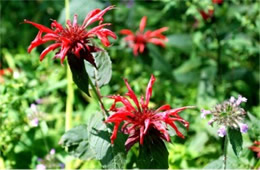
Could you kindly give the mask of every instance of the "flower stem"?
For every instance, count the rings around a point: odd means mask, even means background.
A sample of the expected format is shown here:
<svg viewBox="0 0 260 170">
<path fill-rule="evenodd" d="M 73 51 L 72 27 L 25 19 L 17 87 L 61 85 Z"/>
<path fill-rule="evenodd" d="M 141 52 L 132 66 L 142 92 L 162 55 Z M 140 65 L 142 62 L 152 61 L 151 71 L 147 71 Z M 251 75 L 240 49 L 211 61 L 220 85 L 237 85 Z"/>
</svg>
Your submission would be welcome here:
<svg viewBox="0 0 260 170">
<path fill-rule="evenodd" d="M 67 132 L 71 127 L 72 125 L 72 116 L 73 108 L 74 94 L 73 83 L 72 74 L 69 67 L 69 65 L 67 62 L 67 80 L 68 82 L 67 87 L 67 91 L 66 108 L 66 115 L 65 128 Z M 70 19 L 69 18 L 70 11 L 69 10 L 69 0 L 65 0 L 66 17 L 66 20 Z"/>
<path fill-rule="evenodd" d="M 69 67 L 69 65 L 67 62 L 67 91 L 66 106 L 65 123 L 65 131 L 68 131 L 72 126 L 72 117 L 73 107 L 74 95 L 73 82 L 72 75 L 71 71 Z M 70 15 L 69 6 L 69 0 L 65 0 L 66 19 L 67 20 L 68 20 Z M 72 161 L 66 161 L 65 168 L 66 169 L 72 169 Z"/>
<path fill-rule="evenodd" d="M 226 170 L 227 156 L 228 141 L 228 136 L 226 135 L 224 138 L 224 152 L 223 165 L 224 170 Z"/>
<path fill-rule="evenodd" d="M 89 77 L 89 82 L 91 87 L 94 92 L 94 93 L 100 104 L 101 109 L 104 117 L 102 118 L 104 119 L 109 116 L 109 114 L 107 110 L 105 108 L 103 103 L 101 99 L 102 97 L 100 93 L 99 88 L 96 82 L 96 88 L 94 85 L 90 78 Z"/>
</svg>

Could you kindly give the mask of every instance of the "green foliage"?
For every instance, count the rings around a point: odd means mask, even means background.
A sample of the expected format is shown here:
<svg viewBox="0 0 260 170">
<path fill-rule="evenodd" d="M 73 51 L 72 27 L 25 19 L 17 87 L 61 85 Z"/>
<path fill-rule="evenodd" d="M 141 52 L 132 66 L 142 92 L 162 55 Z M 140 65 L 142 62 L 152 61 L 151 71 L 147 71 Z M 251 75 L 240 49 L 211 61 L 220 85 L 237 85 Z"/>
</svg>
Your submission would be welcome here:
<svg viewBox="0 0 260 170">
<path fill-rule="evenodd" d="M 167 149 L 163 141 L 157 136 L 149 136 L 144 139 L 144 144 L 141 146 L 139 146 L 139 154 L 137 162 L 137 166 L 142 169 L 168 169 L 168 156 L 169 154 Z"/>
<path fill-rule="evenodd" d="M 117 7 L 105 14 L 104 21 L 112 24 L 109 28 L 118 35 L 118 40 L 111 40 L 112 45 L 104 49 L 104 55 L 97 55 L 98 62 L 104 61 L 108 67 L 98 66 L 97 74 L 98 85 L 102 86 L 100 95 L 121 94 L 127 91 L 122 78 L 128 78 L 132 88 L 138 95 L 144 92 L 150 75 L 154 74 L 157 79 L 150 105 L 155 108 L 163 104 L 170 104 L 173 108 L 188 105 L 196 105 L 200 108 L 209 108 L 232 96 L 243 95 L 249 100 L 243 106 L 247 112 L 246 122 L 249 126 L 248 133 L 240 137 L 236 132 L 232 140 L 237 153 L 241 150 L 237 157 L 232 150 L 233 146 L 229 145 L 227 164 L 227 168 L 258 169 L 259 161 L 254 153 L 248 149 L 255 141 L 260 141 L 259 118 L 259 34 L 260 26 L 259 3 L 252 0 L 239 1 L 235 0 L 225 0 L 221 5 L 213 4 L 211 0 L 200 0 L 174 1 L 170 0 L 154 1 L 133 1 L 133 5 L 125 1 L 89 0 L 85 1 L 71 0 L 70 5 L 70 20 L 74 14 L 78 14 L 78 23 L 82 23 L 87 13 L 94 8 L 103 8 L 111 3 Z M 39 55 L 46 45 L 40 46 L 30 54 L 25 51 L 37 33 L 37 29 L 27 24 L 21 24 L 25 18 L 49 27 L 51 23 L 50 19 L 55 19 L 65 25 L 65 16 L 64 1 L 0 1 L 1 18 L 0 39 L 0 70 L 11 67 L 14 71 L 0 76 L 0 169 L 36 168 L 38 158 L 45 158 L 51 148 L 55 148 L 58 160 L 64 163 L 72 159 L 58 143 L 64 131 L 64 123 L 67 79 L 64 66 L 60 66 L 60 60 L 51 60 L 56 51 L 47 55 L 43 61 L 39 62 Z M 72 168 L 76 169 L 99 168 L 124 168 L 127 162 L 127 168 L 138 168 L 136 163 L 138 158 L 138 145 L 131 149 L 126 157 L 124 150 L 125 137 L 119 131 L 118 136 L 113 147 L 110 143 L 112 125 L 101 122 L 95 124 L 95 117 L 90 114 L 100 109 L 98 103 L 75 87 L 75 97 L 73 108 L 73 129 L 65 134 L 62 141 L 68 149 L 68 153 L 85 161 L 74 158 Z M 170 144 L 165 144 L 169 154 L 168 165 L 170 169 L 211 168 L 221 168 L 223 156 L 221 139 L 217 136 L 216 127 L 207 126 L 208 119 L 202 120 L 198 111 L 186 111 L 180 115 L 190 122 L 190 128 L 184 140 L 174 136 Z M 148 17 L 146 30 L 153 30 L 166 26 L 170 28 L 165 34 L 169 40 L 165 48 L 149 45 L 145 52 L 134 58 L 132 52 L 119 33 L 121 29 L 131 29 L 134 33 L 138 28 L 140 19 L 145 15 Z M 39 126 L 35 127 L 30 126 L 31 103 L 36 104 L 37 99 L 42 99 L 42 103 L 36 105 L 41 114 Z M 214 7 L 214 17 L 206 21 L 200 16 L 199 10 L 207 10 Z M 106 109 L 111 106 L 112 101 L 103 97 Z M 93 82 L 93 67 L 86 67 L 91 70 L 88 74 Z M 166 159 L 166 152 L 159 157 Z M 144 159 L 153 159 L 152 154 Z M 112 61 L 112 73 L 109 59 Z M 156 150 L 155 155 L 162 152 Z"/>
<path fill-rule="evenodd" d="M 75 57 L 77 56 L 72 55 L 68 55 L 68 62 L 70 67 L 71 73 L 72 71 L 73 80 L 77 85 L 79 89 L 80 89 L 88 95 L 90 96 L 89 91 L 89 79 L 84 63 L 84 59 L 80 58 Z"/>
<path fill-rule="evenodd" d="M 93 54 L 95 61 L 96 67 L 95 67 L 89 63 L 90 62 L 85 61 L 85 67 L 88 74 L 92 82 L 96 82 L 94 83 L 97 84 L 98 87 L 102 87 L 104 85 L 108 84 L 111 78 L 112 74 L 112 64 L 110 58 L 110 57 L 106 51 L 104 50 L 99 52 L 93 53 Z"/>
<path fill-rule="evenodd" d="M 108 169 L 120 168 L 124 166 L 126 155 L 125 156 L 124 145 L 125 137 L 119 134 L 117 139 L 114 145 L 111 145 L 110 140 L 111 133 L 109 132 L 109 128 L 105 125 L 100 116 L 101 113 L 97 113 L 91 117 L 89 121 L 88 126 L 84 125 L 80 125 L 75 127 L 64 134 L 59 142 L 63 145 L 61 146 L 67 147 L 69 153 L 81 159 L 86 160 L 91 158 L 95 158 L 101 162 L 103 168 L 110 168 Z"/>
<path fill-rule="evenodd" d="M 242 135 L 240 131 L 236 129 L 229 128 L 228 131 L 228 137 L 233 149 L 234 153 L 238 156 L 240 151 L 242 150 L 243 140 Z"/>
</svg>

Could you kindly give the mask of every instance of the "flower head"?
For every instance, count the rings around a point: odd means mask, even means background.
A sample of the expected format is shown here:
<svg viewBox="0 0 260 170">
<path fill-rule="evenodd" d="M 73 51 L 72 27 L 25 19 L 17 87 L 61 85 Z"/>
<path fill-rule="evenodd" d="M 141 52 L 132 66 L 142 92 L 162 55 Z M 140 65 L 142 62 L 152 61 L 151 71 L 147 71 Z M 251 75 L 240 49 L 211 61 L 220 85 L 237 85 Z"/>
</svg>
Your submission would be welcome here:
<svg viewBox="0 0 260 170">
<path fill-rule="evenodd" d="M 223 2 L 223 0 L 212 0 L 212 3 L 217 4 L 222 4 Z"/>
<path fill-rule="evenodd" d="M 202 114 L 205 118 L 206 113 L 210 113 L 212 115 L 212 119 L 208 122 L 209 125 L 213 125 L 215 123 L 222 127 L 218 130 L 218 132 L 219 136 L 221 137 L 225 136 L 226 132 L 226 128 L 232 128 L 237 129 L 239 128 L 241 133 L 246 133 L 248 129 L 248 125 L 244 123 L 243 123 L 246 112 L 243 108 L 239 107 L 242 102 L 246 102 L 248 100 L 240 95 L 239 95 L 237 99 L 233 96 L 228 100 L 220 104 L 217 104 L 213 109 L 209 110 L 206 111 L 202 109 Z"/>
<path fill-rule="evenodd" d="M 120 95 L 108 96 L 110 98 L 115 100 L 110 109 L 114 113 L 108 117 L 108 119 L 104 122 L 109 123 L 114 123 L 114 129 L 111 138 L 111 143 L 113 143 L 117 136 L 117 132 L 121 123 L 123 122 L 121 129 L 122 132 L 129 135 L 129 136 L 125 144 L 126 150 L 129 150 L 134 144 L 138 142 L 142 145 L 144 140 L 145 135 L 149 135 L 149 133 L 158 133 L 158 137 L 167 141 L 170 142 L 170 138 L 169 134 L 167 130 L 167 125 L 171 126 L 179 137 L 184 138 L 183 134 L 180 132 L 174 122 L 177 121 L 181 123 L 188 129 L 190 123 L 180 117 L 178 113 L 188 108 L 194 108 L 190 106 L 172 109 L 170 105 L 164 105 L 155 110 L 148 107 L 149 102 L 152 95 L 152 87 L 155 81 L 155 77 L 152 75 L 147 87 L 145 97 L 145 99 L 142 95 L 139 101 L 126 79 L 124 80 L 129 92 L 125 94 L 133 101 L 134 105 L 125 97 Z M 121 107 L 116 107 L 116 103 L 120 102 L 124 105 Z"/>
<path fill-rule="evenodd" d="M 254 145 L 253 145 L 248 148 L 257 154 L 257 158 L 260 159 L 260 141 L 256 141 L 255 140 Z"/>
<path fill-rule="evenodd" d="M 125 38 L 129 45 L 133 50 L 134 55 L 137 56 L 138 54 L 138 52 L 143 53 L 147 43 L 151 43 L 164 47 L 166 42 L 169 40 L 161 33 L 168 30 L 168 27 L 163 27 L 159 29 L 153 31 L 149 30 L 145 32 L 144 31 L 146 24 L 147 18 L 145 15 L 141 20 L 139 27 L 139 30 L 135 33 L 128 29 L 124 29 L 119 32 L 122 34 L 127 35 Z"/>
<path fill-rule="evenodd" d="M 201 16 L 202 16 L 202 18 L 206 21 L 213 17 L 214 13 L 214 9 L 208 9 L 208 11 L 207 12 L 203 10 L 201 10 L 199 11 Z"/>
<path fill-rule="evenodd" d="M 67 20 L 67 27 L 64 27 L 55 20 L 52 21 L 51 25 L 51 29 L 42 25 L 26 20 L 23 21 L 26 23 L 31 24 L 36 27 L 39 31 L 35 39 L 33 40 L 28 48 L 28 52 L 30 53 L 32 49 L 36 47 L 49 41 L 53 41 L 56 42 L 50 45 L 41 53 L 40 58 L 41 62 L 43 60 L 47 53 L 60 47 L 60 50 L 56 54 L 54 58 L 60 58 L 62 64 L 67 54 L 72 54 L 79 58 L 83 58 L 95 66 L 93 55 L 90 53 L 100 51 L 100 49 L 95 46 L 91 43 L 90 39 L 94 37 L 98 37 L 105 46 L 111 45 L 108 39 L 108 35 L 115 39 L 117 38 L 115 34 L 110 30 L 103 27 L 110 25 L 109 23 L 102 24 L 103 20 L 103 15 L 109 10 L 113 9 L 113 6 L 110 6 L 103 10 L 97 9 L 91 11 L 86 17 L 82 25 L 78 25 L 77 20 L 77 15 L 73 15 L 75 16 L 72 24 L 70 20 Z M 99 20 L 99 25 L 89 30 L 86 30 L 86 27 L 95 22 Z"/>
</svg>

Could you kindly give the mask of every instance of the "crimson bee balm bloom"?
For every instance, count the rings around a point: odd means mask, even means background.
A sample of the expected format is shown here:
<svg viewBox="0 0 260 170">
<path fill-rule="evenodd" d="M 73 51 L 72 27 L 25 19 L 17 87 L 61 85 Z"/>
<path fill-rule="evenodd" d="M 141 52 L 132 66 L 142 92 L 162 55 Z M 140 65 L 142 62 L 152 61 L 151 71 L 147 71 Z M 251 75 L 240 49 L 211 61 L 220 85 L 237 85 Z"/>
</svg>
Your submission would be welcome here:
<svg viewBox="0 0 260 170">
<path fill-rule="evenodd" d="M 109 123 L 114 123 L 114 129 L 111 138 L 110 137 L 112 145 L 117 136 L 117 132 L 121 123 L 123 122 L 121 129 L 122 132 L 129 135 L 125 145 L 127 152 L 135 143 L 139 142 L 141 145 L 143 144 L 145 135 L 152 135 L 152 133 L 158 134 L 158 137 L 165 140 L 165 141 L 170 142 L 170 136 L 168 132 L 167 124 L 174 129 L 176 133 L 179 137 L 184 138 L 183 134 L 180 132 L 174 122 L 177 121 L 181 123 L 188 129 L 190 123 L 180 117 L 178 113 L 188 108 L 193 108 L 192 106 L 188 106 L 175 109 L 172 109 L 170 105 L 164 105 L 155 110 L 148 107 L 149 102 L 152 95 L 152 87 L 155 81 L 155 77 L 152 75 L 147 87 L 146 92 L 145 99 L 142 95 L 139 101 L 128 83 L 127 79 L 124 80 L 128 90 L 126 94 L 133 102 L 135 106 L 125 97 L 119 95 L 109 96 L 109 98 L 114 99 L 114 102 L 109 110 L 114 113 L 104 122 Z M 120 102 L 124 105 L 121 107 L 116 107 L 116 103 Z"/>
<path fill-rule="evenodd" d="M 64 27 L 55 20 L 51 24 L 51 29 L 42 25 L 26 20 L 23 21 L 26 23 L 31 24 L 39 30 L 39 31 L 36 37 L 31 43 L 28 49 L 29 54 L 32 49 L 36 47 L 49 41 L 54 41 L 54 43 L 50 45 L 42 52 L 40 56 L 40 60 L 43 60 L 46 54 L 55 49 L 60 48 L 60 49 L 56 54 L 54 58 L 60 58 L 62 64 L 66 55 L 71 54 L 75 55 L 77 58 L 81 58 L 86 60 L 95 66 L 93 55 L 90 53 L 95 52 L 101 50 L 95 46 L 91 44 L 90 39 L 95 38 L 93 37 L 98 37 L 105 46 L 111 45 L 108 39 L 108 35 L 115 39 L 117 38 L 115 34 L 110 30 L 103 27 L 110 25 L 109 23 L 102 24 L 103 20 L 103 15 L 108 11 L 114 8 L 114 6 L 110 6 L 103 10 L 97 9 L 91 11 L 86 17 L 82 25 L 78 25 L 77 20 L 77 15 L 73 15 L 75 16 L 72 24 L 70 20 L 67 20 L 67 27 Z M 86 29 L 86 27 L 97 21 L 99 21 L 99 25 L 89 30 Z"/>
<path fill-rule="evenodd" d="M 136 57 L 138 54 L 138 52 L 143 53 L 146 46 L 146 43 L 151 43 L 164 47 L 166 42 L 169 40 L 161 33 L 168 30 L 168 27 L 163 27 L 154 31 L 149 30 L 145 32 L 144 31 L 146 24 L 147 18 L 145 15 L 141 20 L 139 27 L 139 30 L 134 34 L 132 31 L 128 29 L 124 29 L 120 31 L 121 34 L 128 35 L 125 37 L 125 41 L 127 41 L 130 47 L 133 48 L 133 52 Z"/>
</svg>

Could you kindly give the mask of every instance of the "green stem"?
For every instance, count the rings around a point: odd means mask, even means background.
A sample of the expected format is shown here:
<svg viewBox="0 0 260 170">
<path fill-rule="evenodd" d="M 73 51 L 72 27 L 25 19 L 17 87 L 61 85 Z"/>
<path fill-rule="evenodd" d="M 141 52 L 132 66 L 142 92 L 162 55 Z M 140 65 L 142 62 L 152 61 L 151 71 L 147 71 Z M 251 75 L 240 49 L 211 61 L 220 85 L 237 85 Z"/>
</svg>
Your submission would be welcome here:
<svg viewBox="0 0 260 170">
<path fill-rule="evenodd" d="M 67 91 L 66 108 L 65 128 L 67 132 L 71 127 L 72 125 L 72 116 L 73 108 L 74 94 L 73 83 L 72 74 L 69 67 L 69 65 L 67 62 L 67 83 Z M 70 19 L 69 18 L 69 0 L 65 0 L 66 17 L 66 20 Z"/>
<path fill-rule="evenodd" d="M 50 151 L 48 145 L 47 140 L 46 142 L 46 137 L 42 129 L 42 127 L 40 127 L 43 139 L 46 150 L 47 153 Z"/>
<path fill-rule="evenodd" d="M 91 87 L 94 92 L 94 93 L 100 104 L 101 109 L 104 117 L 104 119 L 109 116 L 109 114 L 107 110 L 105 108 L 103 103 L 101 99 L 101 95 L 100 95 L 98 86 L 96 83 L 96 88 L 94 85 L 90 78 L 89 77 L 89 82 Z"/>
<path fill-rule="evenodd" d="M 68 62 L 67 63 L 67 73 L 66 71 L 67 77 L 67 91 L 66 106 L 65 123 L 65 130 L 68 131 L 72 126 L 72 115 L 73 109 L 74 95 L 73 82 L 71 70 L 70 70 Z M 67 20 L 69 20 L 70 16 L 69 5 L 69 0 L 65 0 L 66 19 Z M 72 161 L 66 161 L 65 168 L 66 169 L 72 169 Z"/>
<path fill-rule="evenodd" d="M 228 136 L 226 135 L 224 138 L 224 152 L 223 165 L 224 170 L 226 170 L 227 156 L 228 141 Z"/>
</svg>

